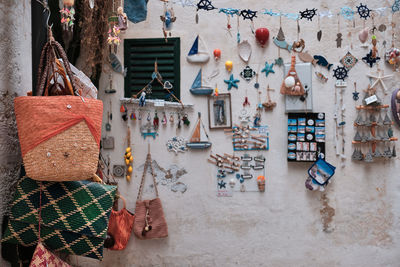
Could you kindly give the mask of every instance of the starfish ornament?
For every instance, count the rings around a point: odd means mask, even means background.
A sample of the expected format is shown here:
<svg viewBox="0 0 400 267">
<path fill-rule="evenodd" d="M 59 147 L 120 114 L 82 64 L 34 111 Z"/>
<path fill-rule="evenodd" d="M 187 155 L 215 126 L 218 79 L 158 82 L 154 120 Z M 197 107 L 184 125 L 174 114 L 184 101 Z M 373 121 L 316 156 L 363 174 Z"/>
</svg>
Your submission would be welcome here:
<svg viewBox="0 0 400 267">
<path fill-rule="evenodd" d="M 220 182 L 218 182 L 219 189 L 226 188 L 226 181 L 225 183 L 222 179 Z"/>
<path fill-rule="evenodd" d="M 269 74 L 270 73 L 275 73 L 273 69 L 274 63 L 273 63 L 269 65 L 267 61 L 265 62 L 265 66 L 261 71 L 261 72 L 265 72 L 266 76 L 267 78 Z"/>
<path fill-rule="evenodd" d="M 383 80 L 389 78 L 393 77 L 393 75 L 384 75 L 383 71 L 378 69 L 377 74 L 377 76 L 369 74 L 367 74 L 368 77 L 373 78 L 376 80 L 372 83 L 371 88 L 376 88 L 374 87 L 378 85 L 378 83 L 380 83 L 383 89 L 385 94 L 387 94 L 387 88 Z"/>
<path fill-rule="evenodd" d="M 234 78 L 233 74 L 231 74 L 229 80 L 224 80 L 224 81 L 228 86 L 228 90 L 231 90 L 232 88 L 233 87 L 238 88 L 238 87 L 237 83 L 240 82 L 239 80 Z"/>
</svg>

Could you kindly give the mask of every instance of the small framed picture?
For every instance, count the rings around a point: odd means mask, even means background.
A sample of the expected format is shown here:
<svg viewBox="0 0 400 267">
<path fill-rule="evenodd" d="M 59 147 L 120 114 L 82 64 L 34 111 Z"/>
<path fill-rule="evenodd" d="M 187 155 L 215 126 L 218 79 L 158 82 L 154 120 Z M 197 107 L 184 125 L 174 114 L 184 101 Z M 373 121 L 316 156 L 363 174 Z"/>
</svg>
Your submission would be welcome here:
<svg viewBox="0 0 400 267">
<path fill-rule="evenodd" d="M 231 97 L 231 93 L 224 93 L 217 96 L 208 96 L 208 111 L 209 129 L 225 129 L 232 128 L 232 120 Z"/>
</svg>

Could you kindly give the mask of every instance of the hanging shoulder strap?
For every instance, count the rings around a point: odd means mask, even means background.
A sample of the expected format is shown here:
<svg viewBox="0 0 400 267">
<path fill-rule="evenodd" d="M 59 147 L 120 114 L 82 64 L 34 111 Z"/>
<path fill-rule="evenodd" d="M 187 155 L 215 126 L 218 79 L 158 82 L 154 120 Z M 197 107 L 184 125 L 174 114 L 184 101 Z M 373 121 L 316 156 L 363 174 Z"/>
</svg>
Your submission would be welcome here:
<svg viewBox="0 0 400 267">
<path fill-rule="evenodd" d="M 145 179 L 147 170 L 149 166 L 150 165 L 153 182 L 157 198 L 158 197 L 159 197 L 156 181 L 152 164 L 151 154 L 149 153 L 148 152 L 146 159 L 143 172 L 140 186 L 137 199 L 138 200 L 140 201 L 142 199 L 142 195 Z"/>
</svg>

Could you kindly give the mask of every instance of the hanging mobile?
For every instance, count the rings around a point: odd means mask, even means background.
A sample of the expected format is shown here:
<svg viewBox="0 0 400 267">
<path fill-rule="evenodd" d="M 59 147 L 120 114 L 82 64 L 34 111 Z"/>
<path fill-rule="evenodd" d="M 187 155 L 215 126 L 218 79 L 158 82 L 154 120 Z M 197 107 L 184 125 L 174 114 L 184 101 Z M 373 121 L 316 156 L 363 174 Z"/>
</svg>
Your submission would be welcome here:
<svg viewBox="0 0 400 267">
<path fill-rule="evenodd" d="M 112 88 L 112 75 L 110 71 L 109 76 L 109 89 L 107 89 L 106 88 L 105 93 L 108 94 L 116 93 L 116 90 Z"/>
<path fill-rule="evenodd" d="M 124 158 L 126 166 L 126 180 L 129 182 L 131 179 L 133 169 L 132 166 L 133 160 L 131 144 L 131 133 L 129 125 L 127 128 L 127 134 L 126 138 L 127 146 L 125 150 Z"/>
<path fill-rule="evenodd" d="M 255 75 L 256 75 L 256 81 L 254 85 L 254 88 L 259 89 L 259 85 L 260 86 L 258 82 L 258 77 L 259 73 L 258 75 L 259 70 Z"/>
<path fill-rule="evenodd" d="M 280 54 L 280 49 L 282 48 L 286 48 L 286 46 L 290 46 L 286 43 L 284 34 L 282 30 L 282 26 L 281 19 L 282 19 L 281 14 L 279 18 L 280 20 L 280 27 L 279 31 L 278 36 L 273 38 L 273 42 L 277 45 L 278 49 L 278 58 L 274 60 L 276 61 L 274 63 L 278 66 L 283 66 L 283 60 Z M 289 50 L 289 48 L 287 48 L 290 52 L 291 48 L 291 46 Z"/>
<path fill-rule="evenodd" d="M 174 12 L 173 7 L 168 8 L 166 4 L 170 1 L 168 0 L 162 0 L 164 3 L 164 8 L 163 15 L 159 17 L 163 23 L 162 28 L 162 29 L 166 43 L 167 41 L 167 37 L 168 35 L 171 36 L 171 31 L 173 23 L 174 21 L 175 23 L 176 19 Z"/>
</svg>

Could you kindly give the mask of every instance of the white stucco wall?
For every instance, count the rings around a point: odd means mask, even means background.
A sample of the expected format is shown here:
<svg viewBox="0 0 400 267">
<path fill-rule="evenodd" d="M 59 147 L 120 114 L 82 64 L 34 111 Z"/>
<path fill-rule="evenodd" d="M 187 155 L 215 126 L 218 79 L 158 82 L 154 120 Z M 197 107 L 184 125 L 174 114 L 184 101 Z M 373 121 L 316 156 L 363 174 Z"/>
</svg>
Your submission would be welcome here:
<svg viewBox="0 0 400 267">
<path fill-rule="evenodd" d="M 328 161 L 338 167 L 332 182 L 325 193 L 311 192 L 305 189 L 304 184 L 310 164 L 290 164 L 286 162 L 287 144 L 287 117 L 284 112 L 284 98 L 276 90 L 271 96 L 278 104 L 274 111 L 262 114 L 262 123 L 271 126 L 270 151 L 263 154 L 267 157 L 266 183 L 266 193 L 235 193 L 232 198 L 217 198 L 215 181 L 216 169 L 206 161 L 210 151 L 194 151 L 176 156 L 165 149 L 165 141 L 175 135 L 189 137 L 191 129 L 176 130 L 176 126 L 160 127 L 156 141 L 140 137 L 138 122 L 127 121 L 132 129 L 134 163 L 134 176 L 131 183 L 119 179 L 119 189 L 127 201 L 128 209 L 133 211 L 141 174 L 136 168 L 144 163 L 147 150 L 147 142 L 151 142 L 153 157 L 164 167 L 174 164 L 185 167 L 188 172 L 181 181 L 188 185 L 187 193 L 173 193 L 166 187 L 158 185 L 169 228 L 169 237 L 163 240 L 141 241 L 133 237 L 126 250 L 119 252 L 106 251 L 102 266 L 322 266 L 398 266 L 400 259 L 400 182 L 398 178 L 400 167 L 398 158 L 369 164 L 351 161 L 352 148 L 351 141 L 355 132 L 352 125 L 356 115 L 354 102 L 352 98 L 353 82 L 357 81 L 359 91 L 365 89 L 369 82 L 366 74 L 372 70 L 362 60 L 349 72 L 348 87 L 345 92 L 346 118 L 346 156 L 345 167 L 341 168 L 333 147 L 334 79 L 329 72 L 329 81 L 325 84 L 320 83 L 313 74 L 314 110 L 327 113 L 327 141 L 326 145 Z M 220 93 L 228 91 L 222 79 L 227 79 L 228 75 L 223 66 L 226 59 L 234 62 L 233 74 L 237 77 L 246 64 L 239 59 L 236 42 L 236 19 L 231 20 L 233 37 L 225 32 L 226 16 L 215 11 L 199 11 L 199 25 L 195 24 L 195 8 L 173 5 L 177 18 L 172 34 L 181 38 L 181 94 L 183 102 L 195 104 L 194 110 L 188 112 L 193 123 L 196 119 L 197 111 L 201 111 L 206 125 L 207 103 L 205 98 L 192 96 L 188 90 L 198 70 L 197 66 L 188 64 L 185 57 L 196 35 L 200 33 L 210 51 L 216 48 L 222 49 L 222 60 L 218 63 L 220 75 L 212 81 L 213 86 L 217 81 Z M 337 18 L 320 19 L 323 36 L 320 43 L 316 38 L 318 26 L 316 17 L 312 22 L 300 21 L 301 32 L 300 37 L 306 41 L 306 49 L 312 54 L 326 55 L 328 61 L 337 65 L 348 50 L 360 59 L 369 51 L 360 47 L 357 34 L 362 27 L 362 21 L 357 17 L 355 26 L 341 18 L 341 30 L 343 37 L 342 49 L 336 48 Z M 359 1 L 268 1 L 234 1 L 221 0 L 212 2 L 218 7 L 250 8 L 257 10 L 264 8 L 295 13 L 306 8 L 317 8 L 321 11 L 329 9 L 336 14 L 345 5 L 355 7 Z M 279 28 L 279 18 L 259 14 L 254 23 L 256 28 L 263 26 L 270 29 L 270 41 L 265 49 L 256 44 L 248 21 L 239 20 L 241 37 L 250 41 L 253 51 L 249 65 L 254 69 L 262 68 L 266 60 L 270 62 L 277 57 L 278 51 L 271 38 L 276 35 Z M 123 76 L 114 74 L 114 83 L 118 91 L 114 96 L 104 95 L 104 89 L 108 87 L 108 76 L 103 76 L 100 96 L 105 102 L 105 115 L 111 99 L 114 116 L 111 133 L 116 139 L 116 149 L 110 153 L 113 163 L 122 165 L 126 125 L 120 117 L 118 100 L 123 96 Z M 162 37 L 160 17 L 163 9 L 162 2 L 150 1 L 148 5 L 148 20 L 136 25 L 131 24 L 123 38 L 143 38 Z M 248 84 L 241 79 L 238 90 L 232 89 L 233 114 L 234 122 L 238 122 L 238 117 L 247 87 L 249 100 L 254 111 L 258 93 L 253 87 L 254 80 Z M 231 140 L 221 131 L 211 131 L 210 138 L 213 143 L 212 152 L 217 153 L 232 152 Z M 279 89 L 283 76 L 283 68 L 274 67 L 275 72 L 266 79 L 264 73 L 260 73 L 259 82 L 263 91 L 262 100 L 266 97 L 265 88 L 268 83 L 272 88 Z M 283 18 L 282 25 L 287 41 L 297 39 L 296 22 Z M 375 18 L 376 25 L 383 23 L 389 25 L 391 16 L 389 11 L 386 16 Z M 389 1 L 367 1 L 369 8 L 375 8 L 387 5 Z M 395 73 L 395 79 L 386 81 L 389 88 L 399 86 L 400 78 L 399 73 Z M 211 73 L 217 63 L 213 60 L 203 67 L 204 72 Z M 280 50 L 285 62 L 291 62 L 287 51 Z M 380 66 L 388 74 L 392 72 L 382 60 Z M 349 30 L 352 34 L 354 49 L 350 50 Z M 118 51 L 119 58 L 123 60 L 123 44 Z M 78 259 L 82 266 L 88 266 L 90 261 Z M 380 50 L 384 36 L 378 33 Z M 385 38 L 390 43 L 390 31 L 386 31 Z M 395 21 L 400 25 L 399 14 L 395 14 Z M 399 128 L 395 127 L 395 136 L 400 136 Z M 371 27 L 371 19 L 365 23 Z M 389 94 L 384 101 L 389 103 Z M 324 222 L 328 228 L 324 232 Z"/>
<path fill-rule="evenodd" d="M 351 70 L 345 95 L 346 113 L 346 164 L 342 169 L 333 147 L 334 80 L 330 75 L 328 83 L 322 85 L 313 74 L 314 110 L 327 112 L 327 160 L 338 167 L 335 175 L 325 194 L 307 191 L 304 187 L 306 172 L 310 164 L 286 163 L 287 145 L 286 132 L 287 124 L 283 99 L 276 90 L 271 96 L 278 104 L 273 112 L 262 114 L 262 122 L 271 126 L 270 151 L 264 153 L 267 159 L 266 182 L 266 193 L 237 193 L 231 198 L 216 198 L 215 168 L 206 161 L 210 151 L 194 151 L 176 156 L 166 150 L 165 141 L 176 135 L 188 138 L 192 128 L 183 128 L 177 132 L 176 126 L 160 126 L 159 135 L 155 141 L 148 139 L 144 142 L 139 132 L 139 123 L 128 122 L 131 127 L 134 153 L 134 176 L 129 184 L 120 178 L 119 189 L 127 201 L 127 208 L 133 212 L 141 175 L 137 168 L 144 163 L 147 151 L 147 143 L 151 142 L 153 158 L 164 168 L 175 163 L 189 172 L 180 180 L 189 186 L 184 194 L 174 193 L 167 187 L 158 185 L 169 229 L 169 237 L 161 240 L 142 241 L 132 237 L 126 250 L 118 252 L 106 251 L 103 262 L 99 262 L 85 258 L 73 258 L 71 263 L 78 266 L 398 266 L 400 261 L 400 182 L 398 178 L 400 167 L 398 158 L 369 164 L 352 162 L 350 158 L 352 151 L 351 140 L 354 134 L 352 123 L 356 115 L 352 98 L 353 82 L 357 81 L 359 91 L 367 87 L 369 81 L 365 74 L 371 70 L 361 61 Z M 224 60 L 232 60 L 234 64 L 234 74 L 236 78 L 245 65 L 238 57 L 236 43 L 236 19 L 232 20 L 233 38 L 225 33 L 226 16 L 213 11 L 209 12 L 199 11 L 199 25 L 194 23 L 195 9 L 173 5 L 177 18 L 172 34 L 181 38 L 181 94 L 184 102 L 195 104 L 194 110 L 187 110 L 191 121 L 195 122 L 197 111 L 201 111 L 206 125 L 207 103 L 206 98 L 194 97 L 188 91 L 199 67 L 187 63 L 185 57 L 197 33 L 201 34 L 211 53 L 214 48 L 222 49 L 222 59 L 219 65 L 220 75 L 212 81 L 217 81 L 220 92 L 226 92 L 226 85 L 222 82 L 229 77 L 223 66 Z M 7 88 L 22 95 L 30 85 L 30 64 L 25 64 L 30 58 L 30 17 L 29 5 L 11 5 L 0 2 L 1 18 L 7 18 L 17 12 L 17 18 L 3 23 L 2 30 L 10 26 L 17 35 L 15 58 L 9 60 L 17 65 L 14 76 L 7 76 L 9 67 L 0 70 L 2 95 Z M 312 53 L 325 55 L 335 65 L 349 49 L 348 31 L 352 32 L 354 48 L 351 52 L 360 59 L 368 51 L 359 47 L 357 35 L 363 23 L 357 18 L 355 29 L 341 18 L 342 31 L 344 38 L 341 49 L 336 48 L 337 19 L 322 18 L 321 23 L 323 34 L 321 43 L 316 40 L 317 22 L 300 21 L 301 32 L 300 37 L 306 41 L 306 49 Z M 257 10 L 264 8 L 295 13 L 306 8 L 329 9 L 336 13 L 343 5 L 356 6 L 359 1 L 271 1 L 263 3 L 255 0 L 235 1 L 220 0 L 213 3 L 218 7 L 250 8 Z M 112 99 L 113 117 L 111 134 L 116 138 L 116 148 L 110 154 L 113 164 L 123 164 L 123 157 L 126 123 L 122 121 L 119 111 L 119 100 L 123 95 L 123 77 L 119 74 L 114 74 L 114 84 L 118 90 L 117 94 L 111 96 L 103 94 L 108 85 L 108 76 L 104 74 L 100 88 L 100 98 L 104 100 L 105 114 Z M 160 1 L 149 1 L 147 21 L 136 25 L 131 24 L 124 38 L 135 38 L 162 37 L 160 16 L 163 9 Z M 241 39 L 248 39 L 254 49 L 249 65 L 255 69 L 276 58 L 279 49 L 270 41 L 264 50 L 258 46 L 251 34 L 249 21 L 240 20 Z M 235 123 L 247 89 L 249 100 L 254 110 L 257 102 L 257 95 L 252 82 L 248 84 L 241 79 L 238 90 L 231 90 Z M 232 153 L 231 140 L 220 131 L 210 131 L 210 138 L 213 143 L 212 153 Z M 263 26 L 270 28 L 271 38 L 276 35 L 279 28 L 279 19 L 260 14 L 254 22 L 256 28 Z M 275 67 L 275 74 L 270 74 L 267 79 L 261 73 L 259 78 L 260 88 L 265 88 L 267 84 L 276 89 L 280 87 L 283 76 L 281 68 Z M 288 41 L 296 39 L 296 22 L 282 18 L 282 26 Z M 387 83 L 392 88 L 400 86 L 400 74 L 395 72 L 395 78 Z M 366 4 L 372 8 L 387 5 L 389 1 L 370 1 Z M 390 16 L 376 18 L 375 24 L 389 24 Z M 216 67 L 212 59 L 203 69 L 208 74 Z M 286 63 L 290 61 L 289 53 L 280 51 Z M 391 73 L 383 61 L 380 65 L 386 74 Z M 118 51 L 119 58 L 123 60 L 123 44 Z M 400 130 L 394 126 L 395 136 L 400 137 Z M 0 140 L 6 144 L 5 135 L 1 133 Z M 387 42 L 391 40 L 388 30 L 385 35 Z M 400 26 L 399 13 L 394 17 Z M 324 231 L 324 222 L 328 224 L 328 231 Z M 333 218 L 329 215 L 333 208 L 335 212 Z M 12 36 L 8 31 L 1 36 Z M 1 42 L 1 52 L 6 51 Z M 261 98 L 265 100 L 265 89 Z M 387 95 L 384 102 L 390 102 Z M 12 85 L 5 83 L 11 79 Z"/>
<path fill-rule="evenodd" d="M 20 95 L 25 95 L 27 91 L 31 91 L 31 9 L 29 0 L 21 1 L 0 1 L 0 31 L 2 38 L 0 42 L 0 56 L 1 60 L 0 67 L 0 168 L 0 228 L 2 224 L 3 216 L 8 209 L 8 206 L 11 200 L 11 194 L 14 190 L 14 186 L 18 179 L 21 161 L 13 108 L 14 104 L 14 97 Z M 1 257 L 0 258 L 0 266 L 7 266 Z"/>
</svg>

